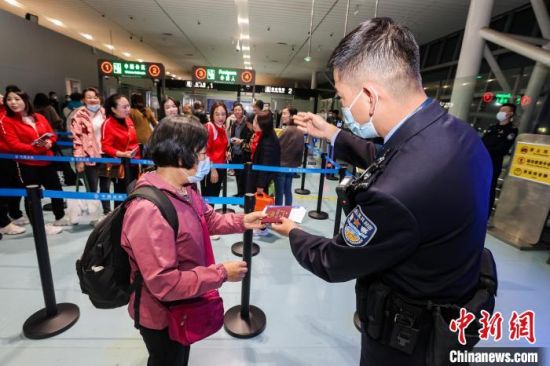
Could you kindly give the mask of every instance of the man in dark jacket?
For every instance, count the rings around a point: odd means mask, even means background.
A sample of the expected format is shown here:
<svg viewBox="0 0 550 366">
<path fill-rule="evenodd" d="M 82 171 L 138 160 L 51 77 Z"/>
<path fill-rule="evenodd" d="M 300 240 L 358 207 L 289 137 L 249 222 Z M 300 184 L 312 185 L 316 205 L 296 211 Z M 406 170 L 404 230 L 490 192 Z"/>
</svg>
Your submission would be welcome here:
<svg viewBox="0 0 550 366">
<path fill-rule="evenodd" d="M 288 235 L 293 254 L 303 267 L 329 282 L 340 282 L 356 279 L 357 311 L 362 323 L 361 366 L 426 365 L 427 356 L 434 348 L 432 307 L 412 305 L 407 298 L 427 305 L 429 299 L 436 303 L 461 305 L 471 298 L 478 286 L 485 236 L 491 171 L 490 158 L 480 139 L 471 127 L 442 109 L 437 101 L 427 98 L 421 84 L 418 46 L 411 32 L 388 18 L 374 18 L 362 23 L 342 40 L 333 53 L 329 63 L 334 71 L 335 86 L 342 100 L 344 118 L 352 133 L 341 130 L 313 114 L 299 114 L 295 121 L 308 129 L 308 134 L 332 141 L 337 155 L 360 167 L 368 167 L 365 174 L 346 187 L 344 205 L 347 216 L 339 234 L 334 239 L 310 234 L 287 219 L 272 228 L 281 234 Z M 372 143 L 363 139 L 383 136 L 384 147 L 374 164 Z"/>
<path fill-rule="evenodd" d="M 510 103 L 506 103 L 501 106 L 496 116 L 498 122 L 489 128 L 483 137 L 483 142 L 488 151 L 492 161 L 493 171 L 491 186 L 489 206 L 489 216 L 495 200 L 495 193 L 498 180 L 502 170 L 503 160 L 504 156 L 508 154 L 518 134 L 518 129 L 513 125 L 512 121 L 516 111 L 516 105 Z"/>
</svg>

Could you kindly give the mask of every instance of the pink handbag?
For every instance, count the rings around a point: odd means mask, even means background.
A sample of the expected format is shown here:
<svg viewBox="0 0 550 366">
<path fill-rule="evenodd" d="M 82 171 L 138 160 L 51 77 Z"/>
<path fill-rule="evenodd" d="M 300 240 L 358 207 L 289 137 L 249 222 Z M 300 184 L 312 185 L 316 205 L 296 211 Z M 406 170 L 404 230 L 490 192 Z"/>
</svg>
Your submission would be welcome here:
<svg viewBox="0 0 550 366">
<path fill-rule="evenodd" d="M 168 332 L 169 330 L 169 338 L 184 345 L 190 345 L 215 333 L 223 326 L 224 320 L 224 312 L 223 301 L 217 290 L 212 290 L 196 298 L 182 301 L 168 307 L 169 317 Z M 203 238 L 207 266 L 215 263 L 209 235 L 207 225 L 202 211 L 197 203 L 196 195 L 195 195 L 193 207 L 199 216 L 201 223 L 203 234 Z"/>
</svg>

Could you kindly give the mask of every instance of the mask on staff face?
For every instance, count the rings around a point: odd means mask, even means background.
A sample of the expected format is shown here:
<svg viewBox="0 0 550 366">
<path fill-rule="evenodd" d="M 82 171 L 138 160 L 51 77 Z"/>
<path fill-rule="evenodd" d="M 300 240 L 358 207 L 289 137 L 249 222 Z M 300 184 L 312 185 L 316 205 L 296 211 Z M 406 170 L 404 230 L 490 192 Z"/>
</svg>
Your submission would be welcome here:
<svg viewBox="0 0 550 366">
<path fill-rule="evenodd" d="M 351 110 L 358 99 L 361 95 L 363 91 L 361 89 L 352 102 L 349 107 L 343 107 L 341 108 L 343 115 L 344 120 L 346 124 L 352 133 L 362 138 L 374 138 L 379 136 L 372 122 L 374 118 L 371 116 L 369 121 L 363 124 L 359 124 L 354 118 Z"/>
<path fill-rule="evenodd" d="M 96 105 L 86 105 L 86 108 L 93 113 L 95 113 L 102 107 L 98 104 Z"/>
</svg>

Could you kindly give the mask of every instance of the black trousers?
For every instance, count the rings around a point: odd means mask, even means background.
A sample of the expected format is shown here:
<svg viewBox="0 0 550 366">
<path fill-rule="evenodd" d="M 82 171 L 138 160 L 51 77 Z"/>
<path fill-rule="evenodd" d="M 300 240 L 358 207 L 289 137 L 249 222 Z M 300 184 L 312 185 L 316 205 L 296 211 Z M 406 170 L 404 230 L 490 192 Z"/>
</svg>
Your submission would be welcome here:
<svg viewBox="0 0 550 366">
<path fill-rule="evenodd" d="M 21 197 L 0 197 L 0 227 L 5 227 L 13 220 L 19 219 L 23 214 L 20 208 Z M 0 159 L 0 188 L 21 188 L 23 187 L 18 177 L 19 176 L 16 163 L 12 160 L 4 159 Z"/>
<path fill-rule="evenodd" d="M 226 176 L 227 172 L 225 169 L 217 169 L 218 174 L 219 178 L 216 183 L 211 183 L 211 174 L 209 173 L 201 182 L 201 192 L 202 196 L 206 196 L 217 197 L 219 196 L 222 188 L 222 185 Z"/>
<path fill-rule="evenodd" d="M 242 169 L 236 169 L 235 172 L 235 176 L 237 183 L 237 195 L 239 196 L 243 196 L 246 192 L 246 183 L 244 175 L 244 170 Z M 233 154 L 231 163 L 234 164 L 243 164 L 248 161 L 249 161 L 248 157 L 242 156 L 244 155 L 234 155 Z"/>
<path fill-rule="evenodd" d="M 89 187 L 90 192 L 96 193 L 99 185 L 99 191 L 102 193 L 109 193 L 110 191 L 111 179 L 106 177 L 99 176 L 100 164 L 98 163 L 94 166 L 85 166 L 85 171 L 84 171 Z M 103 209 L 103 213 L 106 214 L 111 211 L 110 205 L 110 201 L 101 201 Z"/>
<path fill-rule="evenodd" d="M 61 185 L 57 171 L 54 165 L 38 166 L 31 166 L 22 164 L 18 164 L 21 175 L 21 180 L 24 186 L 31 185 L 37 185 L 42 186 L 47 190 L 63 191 Z M 52 198 L 52 209 L 56 220 L 63 218 L 65 214 L 64 209 L 63 199 L 56 199 Z M 28 217 L 31 218 L 30 212 L 30 208 L 28 199 L 25 199 L 25 209 Z"/>
<path fill-rule="evenodd" d="M 496 200 L 496 189 L 498 181 L 498 179 L 502 171 L 503 161 L 503 157 L 492 157 L 493 173 L 491 184 L 489 204 L 489 210 L 488 215 L 490 218 L 492 208 L 493 208 L 495 200 Z"/>
<path fill-rule="evenodd" d="M 154 330 L 140 326 L 140 333 L 143 339 L 149 354 L 147 366 L 187 366 L 188 364 L 190 350 L 190 346 L 185 346 L 170 339 L 169 337 L 167 328 L 160 330 Z"/>
</svg>

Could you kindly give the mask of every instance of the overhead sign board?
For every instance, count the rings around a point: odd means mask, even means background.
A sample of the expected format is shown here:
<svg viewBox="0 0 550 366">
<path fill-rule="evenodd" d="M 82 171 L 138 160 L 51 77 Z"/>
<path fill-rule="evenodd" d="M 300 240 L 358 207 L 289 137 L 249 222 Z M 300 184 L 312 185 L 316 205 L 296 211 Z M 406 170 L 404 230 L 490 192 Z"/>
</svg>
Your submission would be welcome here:
<svg viewBox="0 0 550 366">
<path fill-rule="evenodd" d="M 193 82 L 220 83 L 226 84 L 247 85 L 251 85 L 255 83 L 255 70 L 226 68 L 203 66 L 195 66 L 193 69 Z"/>
<path fill-rule="evenodd" d="M 269 86 L 265 86 L 264 89 L 264 93 L 277 94 L 283 94 L 290 95 L 294 95 L 294 89 L 292 88 L 283 87 Z"/>
<path fill-rule="evenodd" d="M 136 78 L 145 78 L 160 79 L 165 77 L 165 70 L 163 64 L 159 63 L 139 62 L 117 61 L 105 60 L 98 60 L 98 67 L 100 75 L 107 76 L 127 77 Z"/>
</svg>

